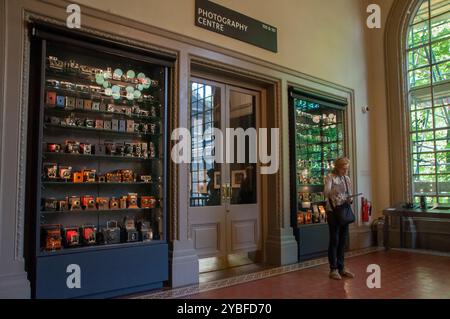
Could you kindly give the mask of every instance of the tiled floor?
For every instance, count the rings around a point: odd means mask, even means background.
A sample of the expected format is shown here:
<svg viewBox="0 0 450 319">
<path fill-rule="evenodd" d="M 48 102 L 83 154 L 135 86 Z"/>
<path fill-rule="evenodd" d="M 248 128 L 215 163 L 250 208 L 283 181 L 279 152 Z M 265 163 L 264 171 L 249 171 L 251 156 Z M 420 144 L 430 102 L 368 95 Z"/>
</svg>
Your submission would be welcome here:
<svg viewBox="0 0 450 319">
<path fill-rule="evenodd" d="M 299 298 L 309 299 L 316 298 L 369 298 L 386 299 L 397 298 L 401 299 L 416 298 L 450 298 L 450 257 L 425 254 L 415 252 L 390 250 L 389 252 L 379 251 L 368 254 L 347 259 L 348 268 L 355 272 L 356 278 L 339 281 L 329 280 L 328 275 L 328 266 L 324 264 L 318 266 L 232 286 L 208 291 L 192 295 L 188 298 L 217 299 L 259 298 L 263 299 L 284 298 L 294 299 Z M 371 274 L 366 272 L 367 266 L 371 264 L 378 264 L 381 268 L 381 289 L 369 289 L 366 284 L 367 277 Z"/>
</svg>

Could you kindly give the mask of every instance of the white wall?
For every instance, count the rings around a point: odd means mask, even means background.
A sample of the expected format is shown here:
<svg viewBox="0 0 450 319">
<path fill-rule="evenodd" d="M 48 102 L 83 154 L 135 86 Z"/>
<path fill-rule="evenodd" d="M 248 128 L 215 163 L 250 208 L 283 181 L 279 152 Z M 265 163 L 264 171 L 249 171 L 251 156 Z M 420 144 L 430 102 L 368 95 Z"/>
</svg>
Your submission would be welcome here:
<svg viewBox="0 0 450 319">
<path fill-rule="evenodd" d="M 359 189 L 374 201 L 376 213 L 389 205 L 387 138 L 383 39 L 384 29 L 370 30 L 366 27 L 366 6 L 371 3 L 378 3 L 382 8 L 383 26 L 393 0 L 228 0 L 213 0 L 217 3 L 277 27 L 278 31 L 278 53 L 273 53 L 233 39 L 194 26 L 194 0 L 95 0 L 77 0 L 78 3 L 201 40 L 242 53 L 351 88 L 355 90 L 357 163 L 358 171 Z M 369 114 L 364 114 L 360 111 L 362 106 L 368 106 L 372 109 Z"/>
</svg>

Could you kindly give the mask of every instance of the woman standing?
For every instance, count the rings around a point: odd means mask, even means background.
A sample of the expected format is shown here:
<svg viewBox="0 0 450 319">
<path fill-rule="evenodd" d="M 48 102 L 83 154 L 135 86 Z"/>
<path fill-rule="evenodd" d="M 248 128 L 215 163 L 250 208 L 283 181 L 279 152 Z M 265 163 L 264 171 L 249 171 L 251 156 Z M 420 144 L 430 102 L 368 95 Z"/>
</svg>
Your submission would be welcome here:
<svg viewBox="0 0 450 319">
<path fill-rule="evenodd" d="M 350 162 L 348 158 L 340 158 L 334 161 L 334 168 L 333 172 L 326 176 L 325 181 L 324 194 L 327 201 L 327 214 L 330 238 L 329 243 L 328 255 L 330 267 L 330 279 L 340 280 L 344 277 L 350 278 L 354 278 L 354 274 L 346 269 L 344 265 L 344 259 L 345 247 L 348 236 L 348 225 L 342 226 L 339 224 L 333 212 L 333 208 L 347 203 L 352 204 L 352 200 L 349 196 L 352 191 L 352 184 L 348 174 Z"/>
</svg>

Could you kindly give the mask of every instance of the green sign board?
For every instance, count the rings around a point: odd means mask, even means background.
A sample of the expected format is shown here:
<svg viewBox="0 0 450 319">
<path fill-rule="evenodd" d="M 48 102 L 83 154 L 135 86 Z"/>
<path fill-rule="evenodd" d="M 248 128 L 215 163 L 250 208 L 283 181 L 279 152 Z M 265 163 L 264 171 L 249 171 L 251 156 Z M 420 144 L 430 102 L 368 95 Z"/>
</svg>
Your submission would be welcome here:
<svg viewBox="0 0 450 319">
<path fill-rule="evenodd" d="M 195 20 L 195 25 L 199 27 L 237 39 L 273 52 L 277 52 L 277 29 L 272 26 L 214 3 L 208 0 L 195 0 L 196 7 Z"/>
</svg>

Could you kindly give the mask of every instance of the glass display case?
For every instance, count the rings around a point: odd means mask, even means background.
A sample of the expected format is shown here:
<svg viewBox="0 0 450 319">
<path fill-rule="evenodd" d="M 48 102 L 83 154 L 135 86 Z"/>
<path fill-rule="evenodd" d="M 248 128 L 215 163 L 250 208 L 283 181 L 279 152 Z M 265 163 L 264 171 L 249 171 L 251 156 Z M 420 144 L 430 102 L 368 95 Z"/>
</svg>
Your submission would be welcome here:
<svg viewBox="0 0 450 319">
<path fill-rule="evenodd" d="M 345 154 L 345 107 L 342 102 L 330 101 L 295 92 L 291 89 L 290 96 L 290 113 L 291 177 L 292 224 L 295 230 L 316 225 L 326 225 L 326 200 L 324 196 L 324 178 L 333 170 L 333 163 L 335 159 Z M 325 235 L 321 237 L 329 238 Z"/>
<path fill-rule="evenodd" d="M 166 184 L 168 171 L 166 162 L 168 90 L 170 64 L 163 60 L 149 58 L 132 49 L 127 51 L 116 45 L 86 39 L 63 37 L 59 34 L 35 29 L 32 52 L 41 52 L 40 63 L 34 72 L 39 73 L 41 81 L 31 85 L 40 87 L 32 106 L 39 109 L 34 120 L 38 122 L 31 142 L 37 152 L 35 214 L 35 297 L 73 297 L 106 293 L 115 294 L 122 290 L 133 290 L 133 285 L 149 288 L 160 285 L 167 277 L 167 262 L 166 205 L 167 199 Z M 48 272 L 71 262 L 79 266 L 82 274 L 101 277 L 100 272 L 124 277 L 121 284 L 107 284 L 95 279 L 96 285 L 87 283 L 84 289 L 68 289 L 65 284 L 65 269 L 62 277 L 53 276 Z M 40 284 L 46 281 L 45 287 Z"/>
</svg>

